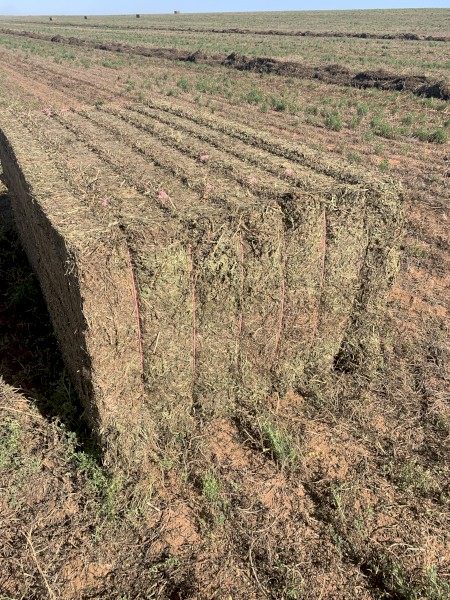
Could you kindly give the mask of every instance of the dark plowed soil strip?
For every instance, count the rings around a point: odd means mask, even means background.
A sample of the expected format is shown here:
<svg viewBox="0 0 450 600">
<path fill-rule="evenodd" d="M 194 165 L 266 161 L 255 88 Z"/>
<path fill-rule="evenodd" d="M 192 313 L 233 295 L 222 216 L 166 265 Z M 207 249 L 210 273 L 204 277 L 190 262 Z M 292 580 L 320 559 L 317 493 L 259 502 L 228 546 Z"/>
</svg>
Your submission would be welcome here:
<svg viewBox="0 0 450 600">
<path fill-rule="evenodd" d="M 173 48 L 157 48 L 127 45 L 116 43 L 94 41 L 71 37 L 67 38 L 59 35 L 54 36 L 25 31 L 18 31 L 1 28 L 0 33 L 37 39 L 45 41 L 114 52 L 139 55 L 149 57 L 211 65 L 223 66 L 243 71 L 271 74 L 302 79 L 316 79 L 328 84 L 360 88 L 374 88 L 390 91 L 406 91 L 419 96 L 432 97 L 444 100 L 450 100 L 450 84 L 445 81 L 433 81 L 422 75 L 418 76 L 398 75 L 382 70 L 353 73 L 341 65 L 312 66 L 290 61 L 283 61 L 271 58 L 263 57 L 252 58 L 234 53 L 227 55 L 209 55 L 199 52 L 194 53 Z"/>
<path fill-rule="evenodd" d="M 243 35 L 278 36 L 293 37 L 334 38 L 352 38 L 386 40 L 423 41 L 427 41 L 450 42 L 450 36 L 434 35 L 427 35 L 409 32 L 397 33 L 388 33 L 384 34 L 378 33 L 356 32 L 338 32 L 328 31 L 322 32 L 306 30 L 302 31 L 276 30 L 272 29 L 266 30 L 255 30 L 244 28 L 207 28 L 142 26 L 97 24 L 83 25 L 72 23 L 63 23 L 55 27 L 67 28 L 98 29 L 113 31 L 156 31 L 199 33 Z M 48 25 L 48 22 L 40 22 L 43 24 Z"/>
</svg>

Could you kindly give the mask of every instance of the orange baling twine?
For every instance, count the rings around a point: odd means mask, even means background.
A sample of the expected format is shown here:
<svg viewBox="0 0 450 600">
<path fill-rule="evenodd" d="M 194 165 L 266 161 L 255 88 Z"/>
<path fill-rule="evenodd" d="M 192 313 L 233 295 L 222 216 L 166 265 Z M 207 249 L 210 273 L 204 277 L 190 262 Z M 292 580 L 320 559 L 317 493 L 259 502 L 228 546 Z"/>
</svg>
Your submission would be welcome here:
<svg viewBox="0 0 450 600">
<path fill-rule="evenodd" d="M 140 360 L 141 373 L 144 374 L 143 348 L 142 342 L 142 338 L 140 322 L 139 307 L 134 272 L 132 264 L 130 251 L 127 246 L 128 260 L 130 270 L 135 310 L 137 329 Z"/>
</svg>

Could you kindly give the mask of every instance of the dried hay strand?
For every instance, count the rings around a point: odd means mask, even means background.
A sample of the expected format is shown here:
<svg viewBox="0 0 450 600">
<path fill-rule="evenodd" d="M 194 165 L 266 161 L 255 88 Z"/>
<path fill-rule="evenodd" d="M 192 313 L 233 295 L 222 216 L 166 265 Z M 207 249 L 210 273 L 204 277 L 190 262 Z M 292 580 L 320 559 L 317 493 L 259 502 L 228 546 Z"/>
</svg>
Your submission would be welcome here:
<svg viewBox="0 0 450 600">
<path fill-rule="evenodd" d="M 261 402 L 272 393 L 282 395 L 292 389 L 311 389 L 336 369 L 371 375 L 380 362 L 380 329 L 385 298 L 395 275 L 399 242 L 402 230 L 401 186 L 325 158 L 307 147 L 279 142 L 245 127 L 233 131 L 228 124 L 212 118 L 210 125 L 230 138 L 236 138 L 277 160 L 288 158 L 296 173 L 280 179 L 260 169 L 261 184 L 256 189 L 232 182 L 233 169 L 225 196 L 199 195 L 195 167 L 190 184 L 180 184 L 191 176 L 189 168 L 171 171 L 169 182 L 175 192 L 163 204 L 142 194 L 133 196 L 123 188 L 121 210 L 101 215 L 76 198 L 59 171 L 26 129 L 10 116 L 0 137 L 0 154 L 22 240 L 40 280 L 65 360 L 93 423 L 115 460 L 140 461 L 148 448 L 156 446 L 161 437 L 190 432 L 194 418 L 208 419 L 232 413 L 241 403 Z M 123 152 L 125 172 L 130 151 L 114 141 L 112 124 L 106 121 L 117 161 Z M 172 159 L 170 146 L 159 148 L 161 168 Z M 93 136 L 99 126 L 93 118 L 85 128 Z M 119 162 L 105 164 L 104 181 L 110 181 L 106 169 L 119 168 Z M 142 145 L 139 160 L 149 160 Z M 122 145 L 128 139 L 120 132 Z"/>
</svg>

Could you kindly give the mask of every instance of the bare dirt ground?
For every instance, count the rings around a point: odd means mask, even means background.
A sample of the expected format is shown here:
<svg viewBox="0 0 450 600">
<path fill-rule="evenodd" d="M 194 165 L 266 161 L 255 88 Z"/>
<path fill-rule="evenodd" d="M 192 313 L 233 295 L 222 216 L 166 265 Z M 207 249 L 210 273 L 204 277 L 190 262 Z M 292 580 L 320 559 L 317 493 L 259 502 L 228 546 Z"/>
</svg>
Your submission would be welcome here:
<svg viewBox="0 0 450 600">
<path fill-rule="evenodd" d="M 373 380 L 338 372 L 319 395 L 293 394 L 284 399 L 268 398 L 261 413 L 244 408 L 231 419 L 200 420 L 187 437 L 174 430 L 162 441 L 147 480 L 138 486 L 104 467 L 86 429 L 80 426 L 80 411 L 58 354 L 40 293 L 13 231 L 1 232 L 0 338 L 2 346 L 0 401 L 0 593 L 6 598 L 187 598 L 198 599 L 277 598 L 334 599 L 355 598 L 444 599 L 450 597 L 450 409 L 448 388 L 450 147 L 443 133 L 441 142 L 420 139 L 413 129 L 399 130 L 408 118 L 427 118 L 424 127 L 445 129 L 450 115 L 448 101 L 420 105 L 421 99 L 384 90 L 350 90 L 359 105 L 376 115 L 386 104 L 397 109 L 384 116 L 389 131 L 361 114 L 362 123 L 353 128 L 345 115 L 342 127 L 327 127 L 327 105 L 320 105 L 323 97 L 346 98 L 346 92 L 324 82 L 287 82 L 283 78 L 247 73 L 232 73 L 220 66 L 187 65 L 143 57 L 111 68 L 116 52 L 81 49 L 79 57 L 61 64 L 43 48 L 61 45 L 43 41 L 33 49 L 0 47 L 1 107 L 14 115 L 67 168 L 72 182 L 99 211 L 104 193 L 119 176 L 141 193 L 153 185 L 156 171 L 196 179 L 206 143 L 218 182 L 225 174 L 238 186 L 242 164 L 250 165 L 244 181 L 263 178 L 247 145 L 221 131 L 221 117 L 237 132 L 251 122 L 278 139 L 294 144 L 298 140 L 372 169 L 387 171 L 404 185 L 405 232 L 400 272 L 389 298 L 383 349 L 383 364 Z M 240 100 L 238 108 L 222 88 L 205 91 L 205 72 L 209 80 L 230 78 L 243 97 L 255 88 L 282 99 L 281 86 L 293 86 L 302 103 L 311 108 L 304 119 L 286 109 Z M 93 173 L 82 172 L 73 148 L 90 149 Z M 158 163 L 154 173 L 143 175 L 141 156 Z M 271 167 L 283 171 L 291 165 L 281 156 Z M 105 180 L 93 179 L 101 161 Z M 161 144 L 153 154 L 149 138 Z M 7 210 L 7 192 L 2 193 L 2 206 Z"/>
</svg>

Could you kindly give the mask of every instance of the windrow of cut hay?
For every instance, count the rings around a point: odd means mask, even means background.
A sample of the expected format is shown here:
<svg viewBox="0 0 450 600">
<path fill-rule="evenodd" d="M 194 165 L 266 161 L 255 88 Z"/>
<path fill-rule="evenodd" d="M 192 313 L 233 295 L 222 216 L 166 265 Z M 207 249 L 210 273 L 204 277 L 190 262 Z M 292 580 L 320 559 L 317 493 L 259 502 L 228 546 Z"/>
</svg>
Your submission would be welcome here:
<svg viewBox="0 0 450 600">
<path fill-rule="evenodd" d="M 41 40 L 53 43 L 142 56 L 177 61 L 219 66 L 245 71 L 268 74 L 279 76 L 318 80 L 328 84 L 362 89 L 373 88 L 381 90 L 407 92 L 419 96 L 450 100 L 450 87 L 447 80 L 434 80 L 425 75 L 414 75 L 390 72 L 380 69 L 369 71 L 353 72 L 341 64 L 313 65 L 295 61 L 288 61 L 266 56 L 248 56 L 233 52 L 229 54 L 207 54 L 199 50 L 194 52 L 178 48 L 131 45 L 113 41 L 102 41 L 57 35 L 50 35 L 38 32 L 0 28 L 0 33 L 9 35 Z"/>
<path fill-rule="evenodd" d="M 300 144 L 290 144 L 199 111 L 187 114 L 166 102 L 154 108 L 120 114 L 114 109 L 75 111 L 31 130 L 12 117 L 3 118 L 0 155 L 21 238 L 40 280 L 67 365 L 85 403 L 93 425 L 110 441 L 120 436 L 119 446 L 150 445 L 162 428 L 182 432 L 196 419 L 228 414 L 241 405 L 293 389 L 313 387 L 335 368 L 370 372 L 379 361 L 379 327 L 384 300 L 395 273 L 401 223 L 400 188 L 395 184 L 343 166 Z M 98 171 L 102 194 L 110 190 L 103 212 L 91 203 L 89 185 L 76 197 L 71 173 L 61 169 L 60 156 L 72 152 Z M 197 140 L 210 129 L 211 146 Z M 204 157 L 189 156 L 198 147 L 207 148 Z M 52 152 L 42 146 L 44 139 L 54 145 Z M 186 120 L 186 129 L 176 124 L 175 119 Z M 141 184 L 150 171 L 152 184 Z M 226 149 L 235 144 L 234 155 Z M 260 166 L 251 161 L 252 152 Z"/>
</svg>

